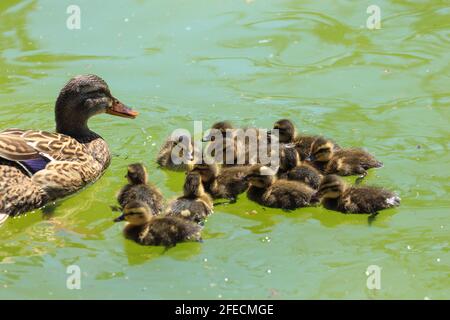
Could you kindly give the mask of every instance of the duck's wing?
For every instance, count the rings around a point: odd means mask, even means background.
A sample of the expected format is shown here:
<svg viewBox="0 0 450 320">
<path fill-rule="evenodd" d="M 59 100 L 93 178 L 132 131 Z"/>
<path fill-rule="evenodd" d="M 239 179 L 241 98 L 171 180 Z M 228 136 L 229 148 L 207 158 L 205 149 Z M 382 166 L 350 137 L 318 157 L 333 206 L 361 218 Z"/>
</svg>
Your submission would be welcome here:
<svg viewBox="0 0 450 320">
<path fill-rule="evenodd" d="M 82 157 L 85 152 L 84 146 L 74 139 L 68 136 L 60 134 L 34 130 L 8 129 L 0 133 L 0 157 L 4 158 L 11 161 L 20 161 L 36 159 L 43 157 L 53 160 L 67 160 L 76 159 Z"/>
</svg>

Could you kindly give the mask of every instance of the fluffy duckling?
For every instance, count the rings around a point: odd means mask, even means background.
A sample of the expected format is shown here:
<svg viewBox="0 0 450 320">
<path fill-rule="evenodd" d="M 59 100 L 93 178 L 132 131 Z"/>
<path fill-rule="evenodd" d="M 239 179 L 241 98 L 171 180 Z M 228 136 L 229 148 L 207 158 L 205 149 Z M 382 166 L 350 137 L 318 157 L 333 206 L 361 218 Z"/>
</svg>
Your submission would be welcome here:
<svg viewBox="0 0 450 320">
<path fill-rule="evenodd" d="M 206 149 L 209 154 L 214 158 L 216 162 L 227 166 L 244 165 L 261 163 L 260 156 L 258 153 L 263 136 L 260 129 L 252 127 L 236 128 L 228 121 L 221 121 L 223 122 L 218 122 L 213 125 L 208 135 L 204 138 L 203 142 L 209 142 Z M 214 147 L 217 151 L 222 149 L 222 157 L 219 153 L 216 157 L 215 152 L 211 152 Z M 216 137 L 221 137 L 222 141 L 216 141 Z M 269 149 L 266 158 L 270 156 L 270 151 Z M 217 146 L 220 142 L 222 145 Z M 232 159 L 229 161 L 226 159 Z"/>
<path fill-rule="evenodd" d="M 199 223 L 203 222 L 213 211 L 213 202 L 209 194 L 205 192 L 200 174 L 196 172 L 188 172 L 186 178 L 184 185 L 184 194 L 171 203 L 168 207 L 167 214 L 172 215 L 180 216 L 186 219 Z"/>
<path fill-rule="evenodd" d="M 185 135 L 175 135 L 168 138 L 161 148 L 157 156 L 156 162 L 163 168 L 165 168 L 176 171 L 184 171 L 187 169 L 187 165 L 194 159 L 194 148 L 191 139 Z"/>
<path fill-rule="evenodd" d="M 297 208 L 309 206 L 317 200 L 313 197 L 316 191 L 302 182 L 285 180 L 276 178 L 276 171 L 266 166 L 258 165 L 254 165 L 246 177 L 250 184 L 247 194 L 249 199 L 268 207 L 281 208 L 287 210 L 292 210 Z"/>
<path fill-rule="evenodd" d="M 319 187 L 322 177 L 321 173 L 317 169 L 310 165 L 304 162 L 301 162 L 299 155 L 297 151 L 294 147 L 290 147 L 286 145 L 280 147 L 280 168 L 278 172 L 278 177 L 282 179 L 286 179 L 291 180 L 302 182 L 314 189 L 317 190 Z"/>
<path fill-rule="evenodd" d="M 128 184 L 121 189 L 117 197 L 118 202 L 121 208 L 125 208 L 127 204 L 133 201 L 141 201 L 147 204 L 153 214 L 156 215 L 162 212 L 164 205 L 164 198 L 160 191 L 153 185 L 148 183 L 147 175 L 147 171 L 144 165 L 139 163 L 128 165 L 127 173 L 125 176 L 128 180 Z"/>
<path fill-rule="evenodd" d="M 309 158 L 317 167 L 321 168 L 325 174 L 336 174 L 344 176 L 360 174 L 362 179 L 367 174 L 367 170 L 371 168 L 378 168 L 384 165 L 374 157 L 374 156 L 363 150 L 358 148 L 346 149 L 341 149 L 336 151 L 334 143 L 330 140 L 320 137 L 311 145 L 311 155 Z"/>
<path fill-rule="evenodd" d="M 237 196 L 247 190 L 249 185 L 245 178 L 249 170 L 250 166 L 224 167 L 219 167 L 216 163 L 208 164 L 200 163 L 202 164 L 195 164 L 192 169 L 192 172 L 198 172 L 201 176 L 203 184 L 207 192 L 215 199 L 221 198 L 228 199 L 232 203 L 236 202 Z"/>
<path fill-rule="evenodd" d="M 400 199 L 397 195 L 390 191 L 381 188 L 366 186 L 355 187 L 346 185 L 344 181 L 337 175 L 329 175 L 324 178 L 318 192 L 317 197 L 320 198 L 323 206 L 328 209 L 345 213 L 375 213 L 378 211 L 400 205 Z"/>
<path fill-rule="evenodd" d="M 179 217 L 169 216 L 156 216 L 152 215 L 152 211 L 146 203 L 141 201 L 134 201 L 127 204 L 123 210 L 123 214 L 114 220 L 115 222 L 128 221 L 124 229 L 124 233 L 125 237 L 143 245 L 174 247 L 178 242 L 193 241 L 202 241 L 201 236 L 201 227 L 197 224 Z"/>
<path fill-rule="evenodd" d="M 274 123 L 273 129 L 277 129 L 279 133 L 279 144 L 288 144 L 293 143 L 302 160 L 307 158 L 310 152 L 312 143 L 317 139 L 317 136 L 306 136 L 298 135 L 296 129 L 294 125 L 291 120 L 285 119 L 281 119 Z M 268 132 L 271 133 L 271 131 Z"/>
</svg>

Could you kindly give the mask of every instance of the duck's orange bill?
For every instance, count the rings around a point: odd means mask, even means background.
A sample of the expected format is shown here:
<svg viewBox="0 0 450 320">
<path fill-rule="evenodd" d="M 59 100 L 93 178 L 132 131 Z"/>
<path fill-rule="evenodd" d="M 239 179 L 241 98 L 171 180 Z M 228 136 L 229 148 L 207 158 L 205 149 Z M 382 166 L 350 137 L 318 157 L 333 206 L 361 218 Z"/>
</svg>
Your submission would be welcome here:
<svg viewBox="0 0 450 320">
<path fill-rule="evenodd" d="M 133 110 L 122 103 L 118 100 L 116 98 L 111 108 L 107 109 L 106 113 L 113 115 L 127 118 L 131 118 L 133 119 L 137 117 L 139 113 L 138 112 Z"/>
</svg>

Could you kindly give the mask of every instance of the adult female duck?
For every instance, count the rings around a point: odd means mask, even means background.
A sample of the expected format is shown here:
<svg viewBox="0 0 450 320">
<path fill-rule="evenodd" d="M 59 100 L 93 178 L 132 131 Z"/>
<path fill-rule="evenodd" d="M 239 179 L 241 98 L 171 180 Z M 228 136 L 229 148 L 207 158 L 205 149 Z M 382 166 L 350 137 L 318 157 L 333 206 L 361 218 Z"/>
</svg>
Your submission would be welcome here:
<svg viewBox="0 0 450 320">
<path fill-rule="evenodd" d="M 61 91 L 57 99 L 55 107 L 56 133 L 32 130 L 8 129 L 0 133 L 0 224 L 11 215 L 15 215 L 41 207 L 48 202 L 71 194 L 79 190 L 88 184 L 94 182 L 100 177 L 110 164 L 111 156 L 107 143 L 97 134 L 89 129 L 87 123 L 90 117 L 98 114 L 105 113 L 134 119 L 138 114 L 112 96 L 105 81 L 96 75 L 80 75 L 71 79 Z"/>
</svg>

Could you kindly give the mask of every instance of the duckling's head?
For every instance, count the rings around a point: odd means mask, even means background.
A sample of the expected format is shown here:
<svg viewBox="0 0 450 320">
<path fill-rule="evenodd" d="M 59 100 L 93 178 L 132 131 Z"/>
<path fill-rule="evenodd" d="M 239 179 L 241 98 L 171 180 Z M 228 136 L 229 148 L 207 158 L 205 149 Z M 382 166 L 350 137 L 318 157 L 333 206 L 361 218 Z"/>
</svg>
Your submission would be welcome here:
<svg viewBox="0 0 450 320">
<path fill-rule="evenodd" d="M 204 194 L 205 193 L 204 188 L 202 183 L 202 179 L 201 175 L 197 172 L 190 172 L 188 173 L 187 173 L 184 185 L 184 196 L 187 197 L 198 197 Z"/>
<path fill-rule="evenodd" d="M 127 175 L 125 176 L 128 180 L 129 183 L 134 185 L 141 184 L 147 184 L 147 171 L 144 165 L 140 163 L 136 163 L 128 166 Z"/>
<path fill-rule="evenodd" d="M 270 186 L 275 182 L 276 178 L 276 171 L 267 166 L 262 165 L 258 164 L 251 167 L 248 173 L 245 178 L 252 186 L 259 188 L 266 188 Z"/>
<path fill-rule="evenodd" d="M 114 218 L 114 222 L 127 221 L 129 224 L 137 226 L 144 225 L 149 222 L 150 222 L 153 216 L 151 210 L 147 204 L 141 201 L 133 201 L 127 204 L 123 210 L 123 214 L 115 219 Z"/>
<path fill-rule="evenodd" d="M 208 134 L 203 138 L 202 142 L 215 141 L 216 135 L 222 136 L 222 138 L 225 138 L 227 134 L 227 130 L 233 130 L 234 128 L 230 121 L 223 121 L 214 123 L 210 129 Z"/>
<path fill-rule="evenodd" d="M 334 199 L 340 197 L 345 190 L 346 186 L 343 180 L 339 176 L 335 175 L 328 175 L 323 178 L 318 191 L 316 195 L 319 198 L 327 198 Z"/>
<path fill-rule="evenodd" d="M 217 163 L 213 163 L 209 164 L 202 162 L 203 163 L 198 163 L 193 165 L 191 172 L 196 172 L 200 174 L 203 183 L 207 183 L 213 180 L 219 175 L 220 169 L 219 165 Z"/>
<path fill-rule="evenodd" d="M 286 119 L 282 119 L 276 122 L 275 123 L 273 129 L 277 129 L 279 133 L 279 142 L 282 143 L 288 143 L 293 142 L 296 135 L 296 130 L 294 125 L 290 120 Z"/>
<path fill-rule="evenodd" d="M 181 134 L 176 134 L 170 137 L 172 155 L 178 158 L 183 163 L 190 163 L 194 158 L 194 148 L 192 144 L 191 139 L 189 136 Z"/>
<path fill-rule="evenodd" d="M 280 169 L 284 171 L 288 171 L 294 168 L 298 165 L 300 164 L 300 158 L 298 153 L 295 147 L 291 145 L 288 145 L 284 144 L 280 146 Z"/>
<path fill-rule="evenodd" d="M 333 142 L 327 139 L 320 137 L 315 140 L 311 146 L 311 152 L 310 157 L 306 160 L 322 162 L 326 162 L 330 160 L 332 158 L 334 150 L 334 146 Z"/>
<path fill-rule="evenodd" d="M 87 125 L 88 119 L 93 116 L 104 113 L 129 118 L 135 118 L 139 113 L 127 107 L 112 95 L 106 82 L 96 75 L 78 75 L 69 81 L 60 92 L 55 105 L 55 117 L 57 128 L 57 132 L 75 137 L 79 136 L 88 135 L 90 132 Z"/>
</svg>

